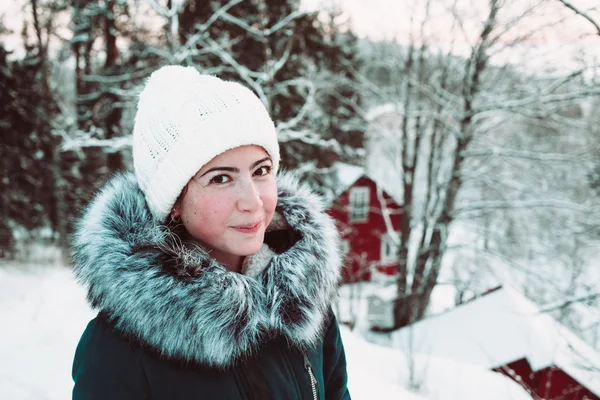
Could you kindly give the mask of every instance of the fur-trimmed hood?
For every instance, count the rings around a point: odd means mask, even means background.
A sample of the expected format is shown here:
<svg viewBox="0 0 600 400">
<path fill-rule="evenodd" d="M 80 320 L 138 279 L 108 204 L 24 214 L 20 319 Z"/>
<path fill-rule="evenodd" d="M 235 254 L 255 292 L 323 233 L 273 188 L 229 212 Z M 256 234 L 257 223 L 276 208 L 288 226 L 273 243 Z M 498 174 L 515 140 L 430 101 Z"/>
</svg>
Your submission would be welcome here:
<svg viewBox="0 0 600 400">
<path fill-rule="evenodd" d="M 200 247 L 190 247 L 182 243 L 152 216 L 134 175 L 129 173 L 118 175 L 111 179 L 90 205 L 78 225 L 74 241 L 74 270 L 78 280 L 88 287 L 88 299 L 93 307 L 103 311 L 119 330 L 168 358 L 221 367 L 230 366 L 242 357 L 252 354 L 270 335 L 283 335 L 289 342 L 302 349 L 308 349 L 319 339 L 338 280 L 340 271 L 339 238 L 333 222 L 326 214 L 321 199 L 287 173 L 277 177 L 278 191 L 277 212 L 285 222 L 285 231 L 268 233 L 275 238 L 286 236 L 295 238 L 287 247 L 277 249 L 256 277 L 228 271 Z"/>
</svg>

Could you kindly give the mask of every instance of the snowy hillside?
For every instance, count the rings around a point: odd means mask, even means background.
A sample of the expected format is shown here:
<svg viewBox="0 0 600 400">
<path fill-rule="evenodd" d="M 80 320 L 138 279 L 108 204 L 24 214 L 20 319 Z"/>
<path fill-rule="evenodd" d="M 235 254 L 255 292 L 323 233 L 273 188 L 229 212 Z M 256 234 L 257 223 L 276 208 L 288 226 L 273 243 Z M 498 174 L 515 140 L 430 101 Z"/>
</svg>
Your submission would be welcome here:
<svg viewBox="0 0 600 400">
<path fill-rule="evenodd" d="M 0 265 L 0 320 L 3 324 L 0 338 L 0 398 L 10 400 L 58 400 L 69 399 L 72 387 L 71 374 L 71 361 L 80 335 L 88 321 L 95 314 L 86 306 L 84 290 L 76 284 L 68 268 L 56 267 L 42 268 Z M 414 400 L 433 399 L 442 400 L 459 399 L 463 400 L 496 399 L 531 400 L 530 396 L 517 385 L 505 377 L 482 368 L 431 357 L 414 357 L 413 387 L 418 393 L 414 394 L 407 390 L 409 380 L 409 358 L 399 351 L 371 344 L 342 326 L 342 331 L 348 359 L 349 385 L 353 399 L 395 399 Z"/>
</svg>

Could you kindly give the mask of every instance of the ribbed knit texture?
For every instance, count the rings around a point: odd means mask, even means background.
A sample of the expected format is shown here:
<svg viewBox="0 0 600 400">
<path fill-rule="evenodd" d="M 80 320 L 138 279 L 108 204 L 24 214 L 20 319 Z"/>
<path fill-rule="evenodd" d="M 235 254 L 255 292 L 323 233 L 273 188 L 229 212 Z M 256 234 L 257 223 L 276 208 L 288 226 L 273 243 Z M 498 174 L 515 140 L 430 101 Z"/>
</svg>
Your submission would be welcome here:
<svg viewBox="0 0 600 400">
<path fill-rule="evenodd" d="M 160 221 L 164 221 L 184 187 L 203 165 L 224 151 L 244 145 L 259 145 L 265 149 L 273 161 L 273 173 L 277 171 L 280 159 L 279 149 L 275 127 L 266 109 L 258 97 L 251 91 L 238 83 L 224 81 L 214 76 L 202 75 L 193 67 L 167 66 L 159 69 L 150 76 L 139 98 L 133 133 L 133 158 L 136 177 L 154 217 Z"/>
</svg>

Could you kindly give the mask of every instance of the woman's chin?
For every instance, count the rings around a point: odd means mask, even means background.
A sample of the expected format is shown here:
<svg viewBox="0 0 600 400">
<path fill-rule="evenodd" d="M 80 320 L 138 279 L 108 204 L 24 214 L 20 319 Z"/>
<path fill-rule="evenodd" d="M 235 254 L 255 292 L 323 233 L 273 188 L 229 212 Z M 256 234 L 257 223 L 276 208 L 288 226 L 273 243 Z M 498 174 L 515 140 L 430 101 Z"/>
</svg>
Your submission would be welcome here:
<svg viewBox="0 0 600 400">
<path fill-rule="evenodd" d="M 262 246 L 263 242 L 258 243 L 250 245 L 251 244 L 238 248 L 238 254 L 245 257 L 247 256 L 251 256 L 255 254 L 259 251 Z"/>
<path fill-rule="evenodd" d="M 264 242 L 264 232 L 260 232 L 250 238 L 247 238 L 238 242 L 237 245 L 233 246 L 238 254 L 242 256 L 248 256 L 256 254 L 261 248 Z"/>
</svg>

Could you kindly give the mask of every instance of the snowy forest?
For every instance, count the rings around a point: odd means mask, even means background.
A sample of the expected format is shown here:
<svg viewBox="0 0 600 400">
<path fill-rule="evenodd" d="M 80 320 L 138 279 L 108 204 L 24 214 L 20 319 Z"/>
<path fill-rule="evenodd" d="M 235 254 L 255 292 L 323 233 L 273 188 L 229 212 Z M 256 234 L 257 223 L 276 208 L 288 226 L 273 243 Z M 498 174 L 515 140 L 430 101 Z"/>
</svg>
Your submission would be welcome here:
<svg viewBox="0 0 600 400">
<path fill-rule="evenodd" d="M 600 184 L 600 6 L 592 0 L 397 0 L 393 2 L 322 1 L 278 0 L 72 0 L 8 0 L 0 4 L 0 291 L 18 294 L 13 274 L 70 264 L 69 246 L 75 223 L 96 191 L 117 171 L 132 170 L 131 137 L 136 99 L 147 77 L 160 66 L 172 64 L 192 66 L 205 73 L 240 82 L 257 93 L 275 121 L 282 154 L 282 168 L 293 170 L 326 197 L 337 190 L 336 161 L 363 167 L 370 175 L 392 187 L 401 201 L 401 227 L 394 236 L 398 271 L 388 283 L 350 283 L 340 288 L 340 301 L 353 330 L 344 331 L 351 344 L 364 339 L 389 346 L 391 334 L 428 316 L 469 301 L 498 286 L 510 286 L 592 348 L 600 352 Z M 360 295 L 379 290 L 391 292 L 393 325 L 383 333 L 370 330 Z M 414 361 L 402 362 L 411 372 L 401 387 L 410 391 L 406 398 L 469 398 L 432 395 L 431 385 L 415 383 Z M 4 389 L 16 398 L 31 398 L 6 383 L 10 365 L 0 361 L 0 398 Z M 17 301 L 0 295 L 0 318 L 11 322 Z M 366 8 L 382 21 L 380 26 L 360 22 Z M 359 361 L 380 350 L 350 350 Z M 9 360 L 15 355 L 1 351 L 0 359 Z M 372 393 L 356 384 L 356 393 Z M 68 333 L 75 340 L 82 330 Z M 66 364 L 73 354 L 63 354 Z"/>
</svg>

